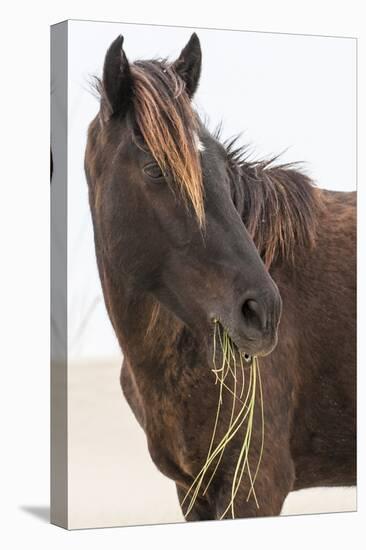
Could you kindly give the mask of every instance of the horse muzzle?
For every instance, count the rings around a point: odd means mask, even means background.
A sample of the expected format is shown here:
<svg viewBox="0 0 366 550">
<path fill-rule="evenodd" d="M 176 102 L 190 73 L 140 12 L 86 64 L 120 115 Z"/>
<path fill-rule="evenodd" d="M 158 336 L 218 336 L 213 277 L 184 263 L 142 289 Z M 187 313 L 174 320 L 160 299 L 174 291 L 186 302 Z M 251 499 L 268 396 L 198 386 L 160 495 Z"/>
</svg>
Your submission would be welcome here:
<svg viewBox="0 0 366 550">
<path fill-rule="evenodd" d="M 267 355 L 272 352 L 277 343 L 278 327 L 282 309 L 282 302 L 278 289 L 273 284 L 273 288 L 265 292 L 246 292 L 232 309 L 221 315 L 214 316 L 213 319 L 218 321 L 228 333 L 238 349 L 243 354 L 263 356 Z"/>
</svg>

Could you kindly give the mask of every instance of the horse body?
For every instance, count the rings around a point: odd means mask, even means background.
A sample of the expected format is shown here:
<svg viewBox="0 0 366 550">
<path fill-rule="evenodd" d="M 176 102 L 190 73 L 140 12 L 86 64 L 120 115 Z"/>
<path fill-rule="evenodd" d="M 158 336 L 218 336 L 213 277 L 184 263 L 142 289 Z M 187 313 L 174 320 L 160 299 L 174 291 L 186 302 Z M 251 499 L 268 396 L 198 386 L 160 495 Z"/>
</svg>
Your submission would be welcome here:
<svg viewBox="0 0 366 550">
<path fill-rule="evenodd" d="M 256 282 L 261 294 L 251 294 L 250 304 L 242 309 L 246 316 L 244 329 L 223 310 L 240 346 L 257 346 L 262 375 L 265 422 L 263 455 L 255 486 L 258 503 L 248 497 L 251 488 L 249 479 L 243 479 L 235 499 L 235 517 L 278 515 L 288 492 L 306 487 L 352 485 L 356 480 L 355 451 L 355 194 L 331 192 L 314 188 L 309 180 L 291 167 L 273 167 L 263 164 L 249 164 L 221 146 L 200 125 L 199 137 L 208 153 L 201 158 L 204 174 L 219 173 L 231 190 L 232 201 L 225 202 L 225 191 L 219 196 L 224 208 L 219 209 L 213 181 L 206 188 L 207 233 L 203 240 L 198 231 L 187 235 L 186 219 L 178 239 L 166 223 L 167 212 L 154 211 L 165 231 L 164 242 L 175 238 L 173 261 L 169 252 L 163 259 L 168 271 L 161 276 L 155 264 L 149 276 L 155 284 L 148 288 L 143 268 L 131 274 L 140 257 L 140 249 L 130 255 L 128 269 L 123 261 L 124 251 L 113 233 L 122 210 L 136 233 L 143 224 L 152 224 L 150 208 L 139 213 L 136 196 L 128 195 L 132 214 L 124 212 L 125 202 L 118 198 L 117 185 L 109 168 L 129 127 L 117 131 L 121 121 L 111 122 L 107 132 L 101 114 L 91 124 L 86 155 L 86 165 L 98 267 L 108 313 L 124 354 L 121 381 L 123 392 L 146 435 L 151 457 L 161 472 L 175 481 L 183 512 L 187 510 L 185 496 L 207 456 L 217 407 L 218 391 L 212 371 L 212 348 L 203 335 L 207 329 L 201 307 L 207 297 L 207 308 L 211 313 L 214 303 L 228 301 L 232 310 L 237 300 L 242 304 L 242 257 L 245 252 L 258 269 L 247 267 L 250 289 Z M 226 510 L 230 499 L 235 468 L 242 444 L 240 434 L 231 441 L 207 490 L 201 492 L 186 517 L 190 520 L 230 517 Z M 272 319 L 275 328 L 278 311 L 277 287 L 282 299 L 282 311 L 277 346 L 273 349 L 273 334 L 262 338 L 262 328 Z M 261 454 L 260 416 L 257 410 L 254 416 L 251 448 L 254 458 Z M 217 435 L 218 440 L 225 434 L 232 405 L 231 397 L 225 395 Z M 240 240 L 247 241 L 246 226 L 269 271 L 270 281 L 264 266 L 254 259 L 250 242 L 248 251 L 240 249 Z M 220 248 L 221 235 L 210 240 L 210 229 L 219 226 L 233 239 Z M 199 73 L 196 66 L 186 81 L 191 93 Z M 180 260 L 179 270 L 185 270 L 186 284 L 176 272 L 174 262 Z M 123 158 L 126 173 L 131 174 L 130 153 Z M 199 263 L 192 260 L 191 252 L 202 256 Z M 188 48 L 176 64 L 181 69 Z M 222 275 L 231 282 L 223 291 Z M 176 284 L 173 293 L 169 287 L 171 278 Z M 117 53 L 111 48 L 106 60 Z M 182 211 L 174 210 L 174 215 L 178 220 Z M 187 291 L 184 304 L 179 299 Z M 193 311 L 194 321 L 189 316 L 188 309 Z M 228 170 L 224 174 L 221 159 Z M 128 232 L 129 226 L 117 232 Z M 105 198 L 100 198 L 102 185 Z M 169 217 L 173 226 L 178 221 Z M 199 287 L 203 295 L 193 291 Z"/>
<path fill-rule="evenodd" d="M 356 211 L 356 194 L 323 191 L 324 209 L 319 216 L 319 228 L 316 245 L 297 266 L 292 272 L 294 283 L 286 288 L 282 287 L 280 273 L 278 278 L 274 276 L 280 287 L 283 301 L 289 292 L 289 305 L 297 336 L 296 368 L 299 378 L 294 408 L 293 431 L 291 435 L 291 450 L 296 466 L 295 489 L 319 486 L 352 485 L 356 483 L 356 452 L 355 429 L 356 407 L 355 395 L 356 389 L 356 304 L 355 295 L 356 241 L 355 223 Z M 286 361 L 285 356 L 280 359 Z"/>
</svg>

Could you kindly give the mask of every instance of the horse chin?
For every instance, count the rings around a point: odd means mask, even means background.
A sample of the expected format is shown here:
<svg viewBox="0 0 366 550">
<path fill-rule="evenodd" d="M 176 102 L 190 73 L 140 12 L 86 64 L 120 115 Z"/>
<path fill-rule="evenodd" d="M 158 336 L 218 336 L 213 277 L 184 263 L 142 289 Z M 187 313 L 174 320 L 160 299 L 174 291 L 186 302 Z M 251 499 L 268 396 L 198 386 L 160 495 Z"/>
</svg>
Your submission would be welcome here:
<svg viewBox="0 0 366 550">
<path fill-rule="evenodd" d="M 265 338 L 261 341 L 255 341 L 257 342 L 250 341 L 243 343 L 240 339 L 239 343 L 234 337 L 232 340 L 239 353 L 243 356 L 248 355 L 252 357 L 265 357 L 271 354 L 274 350 L 277 344 L 277 334 L 272 338 Z"/>
</svg>

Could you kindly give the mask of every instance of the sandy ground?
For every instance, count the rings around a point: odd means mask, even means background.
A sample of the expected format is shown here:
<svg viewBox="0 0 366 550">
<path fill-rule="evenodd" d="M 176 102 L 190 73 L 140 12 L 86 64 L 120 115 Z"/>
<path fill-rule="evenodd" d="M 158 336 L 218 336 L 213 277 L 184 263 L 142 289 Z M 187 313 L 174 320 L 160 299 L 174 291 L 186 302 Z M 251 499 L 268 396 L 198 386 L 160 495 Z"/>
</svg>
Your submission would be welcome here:
<svg viewBox="0 0 366 550">
<path fill-rule="evenodd" d="M 120 359 L 113 360 L 70 363 L 69 368 L 69 405 L 68 409 L 69 449 L 69 528 L 106 527 L 142 524 L 171 523 L 183 521 L 173 482 L 163 476 L 151 461 L 147 448 L 145 437 L 122 395 L 119 383 Z M 356 510 L 356 488 L 301 490 L 290 494 L 283 507 L 282 515 L 347 511 Z"/>
</svg>

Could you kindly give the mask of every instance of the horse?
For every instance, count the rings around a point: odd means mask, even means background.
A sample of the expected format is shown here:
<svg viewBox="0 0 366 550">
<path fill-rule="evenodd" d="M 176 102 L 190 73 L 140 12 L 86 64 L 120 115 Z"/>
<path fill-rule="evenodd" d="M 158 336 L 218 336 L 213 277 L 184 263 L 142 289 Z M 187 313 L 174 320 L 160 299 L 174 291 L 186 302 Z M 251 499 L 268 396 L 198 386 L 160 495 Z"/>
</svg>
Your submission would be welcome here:
<svg viewBox="0 0 366 550">
<path fill-rule="evenodd" d="M 219 134 L 208 130 L 193 107 L 192 100 L 199 84 L 202 62 L 200 39 L 194 33 L 175 61 L 157 59 L 129 62 L 119 35 L 106 52 L 102 77 L 96 81 L 100 98 L 99 112 L 89 126 L 85 156 L 85 169 L 94 234 L 96 257 L 106 308 L 123 354 L 120 380 L 124 396 L 145 433 L 150 456 L 160 472 L 175 482 L 181 509 L 187 521 L 234 518 L 229 502 L 235 497 L 235 517 L 278 516 L 289 492 L 312 487 L 352 486 L 356 484 L 356 265 L 356 193 L 322 190 L 295 164 L 280 164 L 276 159 L 251 161 L 236 140 L 223 142 Z M 221 410 L 214 429 L 218 398 L 217 371 L 213 367 L 213 356 L 221 366 L 223 349 L 212 350 L 215 328 L 230 340 L 233 357 L 245 358 L 243 373 L 257 361 L 261 375 L 262 416 L 257 406 L 252 415 L 250 452 L 252 465 L 241 478 L 237 476 L 237 464 L 243 448 L 243 427 L 225 434 L 242 401 L 233 392 L 234 376 L 227 380 L 225 395 L 221 395 Z M 187 506 L 196 478 L 206 461 L 208 449 L 224 439 L 226 447 L 208 467 L 209 483 L 202 483 L 191 505 Z M 253 466 L 260 457 L 260 466 L 255 476 L 255 495 Z M 233 494 L 233 477 L 239 481 Z"/>
</svg>

